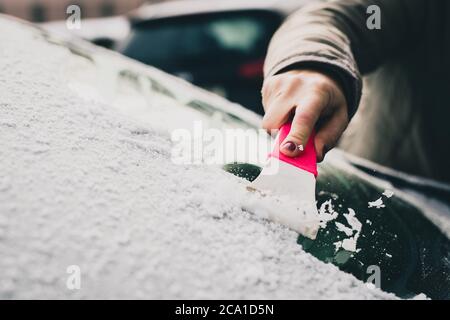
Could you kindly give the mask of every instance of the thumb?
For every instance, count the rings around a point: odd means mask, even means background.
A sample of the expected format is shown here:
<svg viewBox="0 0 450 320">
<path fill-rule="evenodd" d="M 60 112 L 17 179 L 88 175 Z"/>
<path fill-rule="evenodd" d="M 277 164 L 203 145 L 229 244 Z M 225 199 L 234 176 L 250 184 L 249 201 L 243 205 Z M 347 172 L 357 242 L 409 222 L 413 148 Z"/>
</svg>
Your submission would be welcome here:
<svg viewBox="0 0 450 320">
<path fill-rule="evenodd" d="M 303 151 L 303 148 L 306 144 L 317 121 L 321 113 L 322 105 L 319 100 L 312 98 L 296 107 L 294 116 L 292 120 L 291 130 L 281 144 L 280 150 L 285 156 L 296 157 Z"/>
</svg>

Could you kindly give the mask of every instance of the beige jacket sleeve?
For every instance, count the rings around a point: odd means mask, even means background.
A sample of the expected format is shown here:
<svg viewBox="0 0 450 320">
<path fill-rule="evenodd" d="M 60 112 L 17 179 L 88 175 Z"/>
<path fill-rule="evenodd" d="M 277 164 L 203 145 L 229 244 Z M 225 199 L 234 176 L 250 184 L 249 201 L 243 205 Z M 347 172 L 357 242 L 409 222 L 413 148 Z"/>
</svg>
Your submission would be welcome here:
<svg viewBox="0 0 450 320">
<path fill-rule="evenodd" d="M 300 68 L 315 68 L 331 74 L 340 82 L 344 89 L 347 100 L 350 117 L 354 114 L 360 101 L 362 88 L 361 74 L 367 73 L 375 69 L 392 56 L 400 54 L 422 38 L 421 26 L 425 23 L 427 15 L 424 3 L 428 0 L 339 0 L 310 5 L 301 9 L 289 17 L 275 34 L 270 44 L 264 67 L 265 78 L 288 70 Z M 367 20 L 370 15 L 366 11 L 371 4 L 380 7 L 381 17 L 381 29 L 370 30 L 367 26 Z"/>
</svg>

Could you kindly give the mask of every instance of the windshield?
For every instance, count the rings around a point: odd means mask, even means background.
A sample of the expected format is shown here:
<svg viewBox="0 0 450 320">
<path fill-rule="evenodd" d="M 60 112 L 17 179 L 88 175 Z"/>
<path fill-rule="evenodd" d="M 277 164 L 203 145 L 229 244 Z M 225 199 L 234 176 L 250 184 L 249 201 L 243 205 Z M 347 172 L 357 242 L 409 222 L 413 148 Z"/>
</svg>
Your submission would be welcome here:
<svg viewBox="0 0 450 320">
<path fill-rule="evenodd" d="M 381 268 L 381 289 L 392 292 L 402 297 L 411 297 L 421 292 L 432 298 L 450 298 L 450 266 L 449 259 L 450 241 L 434 224 L 427 220 L 419 209 L 395 195 L 389 198 L 371 181 L 357 176 L 339 165 L 338 158 L 321 164 L 317 184 L 317 194 L 318 206 L 332 212 L 340 212 L 335 220 L 329 222 L 319 233 L 315 241 L 300 236 L 297 241 L 305 250 L 321 260 L 335 264 L 342 270 L 350 273 L 365 282 L 370 275 L 366 271 L 373 266 Z M 73 54 L 72 59 L 67 62 L 66 72 L 70 74 L 69 88 L 93 100 L 106 100 L 108 104 L 121 110 L 127 115 L 136 117 L 155 126 L 160 123 L 162 127 L 167 127 L 169 123 L 180 117 L 184 123 L 202 119 L 207 126 L 252 127 L 241 120 L 235 119 L 223 113 L 217 118 L 218 110 L 213 106 L 192 98 L 184 99 L 179 95 L 188 90 L 183 86 L 178 87 L 171 81 L 155 73 L 152 77 L 137 70 L 131 65 L 111 56 L 97 57 L 101 53 L 90 54 L 75 47 L 69 47 Z M 225 165 L 224 170 L 252 181 L 261 172 L 258 166 L 233 162 Z M 375 201 L 379 195 L 386 204 L 373 208 L 368 201 Z M 360 223 L 361 229 L 353 229 L 352 221 Z M 182 123 L 173 123 L 178 128 Z M 219 123 L 212 121 L 219 118 Z"/>
<path fill-rule="evenodd" d="M 381 270 L 381 288 L 403 297 L 410 297 L 421 292 L 432 298 L 450 298 L 450 242 L 447 236 L 425 217 L 422 211 L 396 195 L 386 196 L 386 192 L 367 178 L 352 173 L 347 166 L 341 166 L 336 159 L 332 158 L 320 166 L 320 172 L 317 182 L 317 197 L 319 208 L 340 214 L 321 230 L 315 242 L 300 236 L 297 241 L 305 250 L 323 261 L 332 263 L 362 280 L 366 281 L 370 275 L 366 272 L 375 266 Z M 151 68 L 146 68 L 106 51 L 64 43 L 45 35 L 48 41 L 65 47 L 72 53 L 62 69 L 66 74 L 68 88 L 88 103 L 94 105 L 98 102 L 118 109 L 128 116 L 142 121 L 144 129 L 149 122 L 152 128 L 170 130 L 200 120 L 206 127 L 225 128 L 252 128 L 251 124 L 239 118 L 234 114 L 225 112 L 217 105 L 203 101 L 201 92 L 188 85 Z M 230 162 L 224 167 L 227 171 L 252 181 L 260 172 L 260 168 L 253 165 Z M 141 134 L 147 131 L 137 128 L 134 134 Z M 373 174 L 374 170 L 367 168 Z"/>
</svg>

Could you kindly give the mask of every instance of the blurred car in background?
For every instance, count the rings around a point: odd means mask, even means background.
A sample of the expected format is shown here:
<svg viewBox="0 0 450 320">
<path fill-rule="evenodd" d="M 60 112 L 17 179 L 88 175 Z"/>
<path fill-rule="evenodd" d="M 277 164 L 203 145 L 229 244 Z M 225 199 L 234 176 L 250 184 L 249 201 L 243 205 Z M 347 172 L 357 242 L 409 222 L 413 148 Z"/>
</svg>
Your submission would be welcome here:
<svg viewBox="0 0 450 320">
<path fill-rule="evenodd" d="M 260 93 L 263 77 L 263 64 L 269 42 L 273 34 L 288 14 L 310 1 L 270 1 L 265 0 L 247 1 L 200 1 L 178 1 L 145 5 L 130 14 L 131 33 L 123 42 L 119 43 L 117 49 L 125 55 L 183 78 L 197 85 L 219 94 L 260 114 L 263 113 Z"/>
</svg>

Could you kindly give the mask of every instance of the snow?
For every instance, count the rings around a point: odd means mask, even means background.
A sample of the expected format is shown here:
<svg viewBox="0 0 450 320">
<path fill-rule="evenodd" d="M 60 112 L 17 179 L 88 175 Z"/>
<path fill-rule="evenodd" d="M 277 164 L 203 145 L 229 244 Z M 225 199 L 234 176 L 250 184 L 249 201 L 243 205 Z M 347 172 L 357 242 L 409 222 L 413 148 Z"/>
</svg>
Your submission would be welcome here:
<svg viewBox="0 0 450 320">
<path fill-rule="evenodd" d="M 353 235 L 353 229 L 342 224 L 338 222 L 335 222 L 335 224 L 337 228 L 338 231 L 343 232 L 347 235 L 345 236 L 349 236 L 349 237 Z"/>
<path fill-rule="evenodd" d="M 319 230 L 322 223 L 321 216 L 318 211 L 316 205 L 315 192 L 316 180 L 313 174 L 307 171 L 300 170 L 292 165 L 282 161 L 275 157 L 270 157 L 259 175 L 251 184 L 248 189 L 256 192 L 251 192 L 248 203 L 243 204 L 244 209 L 268 219 L 286 226 L 304 236 L 314 240 Z"/>
<path fill-rule="evenodd" d="M 107 104 L 90 98 L 81 98 L 77 92 L 69 89 L 67 75 L 61 71 L 70 58 L 69 50 L 42 41 L 40 35 L 17 23 L 0 18 L 1 39 L 0 56 L 0 170 L 0 298 L 78 299 L 93 298 L 157 298 L 298 299 L 390 299 L 394 296 L 366 286 L 351 275 L 342 272 L 332 265 L 323 263 L 303 251 L 296 241 L 297 235 L 286 228 L 244 212 L 240 206 L 246 197 L 245 183 L 215 167 L 176 165 L 170 161 L 170 140 L 167 132 L 125 116 Z M 81 283 L 80 290 L 69 290 L 66 284 L 70 275 L 65 271 L 71 266 L 79 266 Z"/>
<path fill-rule="evenodd" d="M 380 209 L 385 207 L 385 206 L 381 197 L 376 200 L 371 202 L 368 202 L 368 208 L 372 208 L 373 207 L 377 209 Z"/>
<path fill-rule="evenodd" d="M 390 189 L 386 189 L 382 194 L 383 195 L 387 197 L 387 198 L 391 198 L 394 194 L 394 191 Z"/>
<path fill-rule="evenodd" d="M 338 222 L 335 222 L 338 231 L 344 232 L 348 238 L 344 239 L 341 241 L 334 243 L 337 249 L 342 248 L 345 250 L 353 252 L 358 252 L 357 246 L 357 242 L 359 238 L 361 231 L 362 227 L 362 223 L 356 218 L 356 213 L 352 208 L 348 208 L 348 213 L 344 213 L 343 215 L 347 222 L 350 227 L 348 227 Z"/>
<path fill-rule="evenodd" d="M 348 251 L 356 252 L 358 251 L 357 246 L 357 242 L 361 232 L 362 227 L 362 223 L 356 218 L 356 215 L 353 209 L 349 208 L 349 212 L 345 214 L 344 215 L 344 216 L 347 221 L 347 222 L 355 233 L 352 238 L 344 239 L 341 247 Z"/>
<path fill-rule="evenodd" d="M 383 201 L 383 197 L 379 197 L 377 200 L 370 202 L 368 202 L 368 208 L 373 208 L 380 209 L 385 207 L 385 205 Z M 382 194 L 382 196 L 386 197 L 386 199 L 387 199 L 391 198 L 394 194 L 394 191 L 390 189 L 386 189 Z"/>
</svg>

